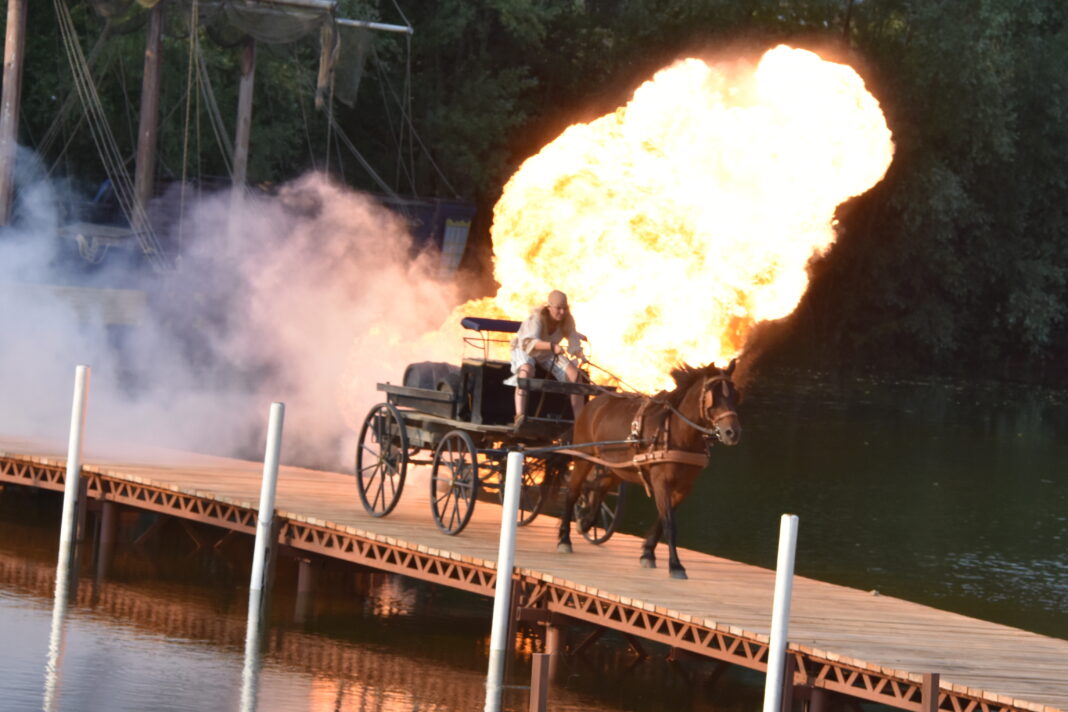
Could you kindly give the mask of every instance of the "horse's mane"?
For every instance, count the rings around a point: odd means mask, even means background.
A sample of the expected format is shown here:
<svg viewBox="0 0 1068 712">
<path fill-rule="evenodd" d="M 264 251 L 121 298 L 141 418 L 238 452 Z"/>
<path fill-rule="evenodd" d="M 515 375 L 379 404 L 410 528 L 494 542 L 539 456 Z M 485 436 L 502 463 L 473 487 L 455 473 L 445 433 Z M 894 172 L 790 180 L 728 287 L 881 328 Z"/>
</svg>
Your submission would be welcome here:
<svg viewBox="0 0 1068 712">
<path fill-rule="evenodd" d="M 676 384 L 676 388 L 665 394 L 668 402 L 674 407 L 678 407 L 690 387 L 698 380 L 708 375 L 718 374 L 722 371 L 713 362 L 701 367 L 696 367 L 686 364 L 679 365 L 670 372 Z"/>
</svg>

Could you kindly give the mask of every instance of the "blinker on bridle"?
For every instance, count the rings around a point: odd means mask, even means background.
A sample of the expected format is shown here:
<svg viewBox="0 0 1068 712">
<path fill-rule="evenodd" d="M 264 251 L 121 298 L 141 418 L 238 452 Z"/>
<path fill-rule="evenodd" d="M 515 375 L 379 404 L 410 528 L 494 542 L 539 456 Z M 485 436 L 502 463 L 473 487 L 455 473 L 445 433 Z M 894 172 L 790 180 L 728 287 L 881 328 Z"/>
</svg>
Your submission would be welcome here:
<svg viewBox="0 0 1068 712">
<path fill-rule="evenodd" d="M 712 426 L 716 439 L 722 439 L 722 434 L 718 425 L 719 421 L 729 417 L 736 417 L 736 412 L 732 409 L 725 410 L 717 415 L 713 415 L 715 400 L 713 389 L 718 384 L 723 384 L 723 396 L 728 396 L 730 377 L 726 375 L 720 374 L 705 379 L 702 389 L 701 406 L 703 419 Z"/>
</svg>

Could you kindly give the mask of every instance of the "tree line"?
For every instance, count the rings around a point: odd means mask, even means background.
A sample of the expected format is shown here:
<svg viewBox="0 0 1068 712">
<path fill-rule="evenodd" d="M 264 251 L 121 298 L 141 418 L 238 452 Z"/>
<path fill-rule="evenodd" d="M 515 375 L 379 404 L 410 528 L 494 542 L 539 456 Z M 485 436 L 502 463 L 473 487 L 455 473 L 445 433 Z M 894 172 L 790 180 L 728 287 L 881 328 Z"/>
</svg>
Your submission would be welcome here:
<svg viewBox="0 0 1068 712">
<path fill-rule="evenodd" d="M 501 188 L 520 163 L 572 123 L 604 114 L 622 104 L 637 85 L 677 58 L 739 47 L 760 48 L 783 42 L 814 49 L 827 48 L 856 67 L 882 106 L 897 144 L 894 162 L 881 184 L 839 208 L 840 235 L 834 249 L 811 265 L 811 287 L 793 317 L 760 331 L 769 363 L 835 369 L 880 369 L 1068 380 L 1062 357 L 1068 350 L 1068 74 L 1068 7 L 1060 0 L 517 0 L 445 0 L 411 3 L 388 0 L 341 0 L 339 15 L 414 26 L 413 36 L 376 34 L 370 46 L 355 106 L 334 105 L 338 123 L 378 175 L 402 194 L 465 199 L 478 206 L 467 262 L 489 274 L 489 218 Z M 316 40 L 264 49 L 259 54 L 249 171 L 250 182 L 280 182 L 309 167 L 326 168 L 355 187 L 376 191 L 376 184 L 316 109 L 311 95 L 318 55 Z M 166 40 L 159 171 L 163 177 L 226 175 L 199 105 L 188 115 L 188 32 L 170 31 Z M 32 146 L 46 133 L 71 85 L 50 3 L 31 3 L 21 141 Z M 143 10 L 135 3 L 110 22 L 115 32 L 100 55 L 99 89 L 126 155 L 133 156 L 144 33 L 136 30 Z M 89 189 L 100 176 L 93 146 L 73 116 L 43 158 L 71 182 Z M 238 51 L 204 42 L 204 51 L 221 115 L 231 122 L 236 109 Z M 104 23 L 87 3 L 72 4 L 87 52 Z"/>
</svg>

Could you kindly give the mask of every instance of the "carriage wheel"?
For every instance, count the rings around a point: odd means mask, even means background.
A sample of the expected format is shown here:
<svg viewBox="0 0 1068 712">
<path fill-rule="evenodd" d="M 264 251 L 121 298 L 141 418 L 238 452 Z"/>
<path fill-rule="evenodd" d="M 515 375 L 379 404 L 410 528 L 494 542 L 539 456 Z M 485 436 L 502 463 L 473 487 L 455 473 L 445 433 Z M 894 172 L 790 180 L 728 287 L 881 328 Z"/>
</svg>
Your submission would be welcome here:
<svg viewBox="0 0 1068 712">
<path fill-rule="evenodd" d="M 606 476 L 599 465 L 595 471 L 597 473 L 594 479 L 583 484 L 583 488 L 574 506 L 573 515 L 580 531 L 587 540 L 594 544 L 601 544 L 607 541 L 617 529 L 626 497 L 626 491 L 624 482 L 619 482 L 616 488 L 605 491 L 599 495 Z M 583 523 L 591 506 L 598 502 L 597 508 L 588 526 L 584 528 Z"/>
<path fill-rule="evenodd" d="M 430 502 L 435 522 L 444 533 L 454 535 L 462 531 L 471 517 L 479 487 L 477 452 L 469 434 L 459 430 L 453 430 L 446 434 L 436 448 L 432 466 L 430 486 Z"/>
<path fill-rule="evenodd" d="M 545 500 L 544 493 L 546 485 L 547 465 L 543 458 L 531 457 L 524 460 L 517 518 L 517 526 L 524 526 L 535 520 L 542 508 Z M 502 475 L 501 485 L 498 489 L 498 499 L 503 506 L 504 496 L 504 483 Z"/>
<path fill-rule="evenodd" d="M 370 410 L 361 428 L 355 462 L 356 479 L 359 496 L 367 512 L 376 517 L 381 517 L 390 513 L 399 500 L 404 484 L 408 459 L 408 441 L 403 419 L 391 403 L 380 403 Z"/>
</svg>

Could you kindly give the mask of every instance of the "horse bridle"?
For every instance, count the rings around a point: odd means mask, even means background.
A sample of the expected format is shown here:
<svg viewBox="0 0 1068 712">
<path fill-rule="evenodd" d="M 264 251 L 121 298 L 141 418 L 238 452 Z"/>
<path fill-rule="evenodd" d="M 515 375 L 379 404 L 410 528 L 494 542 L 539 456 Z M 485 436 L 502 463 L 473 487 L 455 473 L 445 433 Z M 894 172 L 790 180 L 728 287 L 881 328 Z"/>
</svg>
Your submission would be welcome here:
<svg viewBox="0 0 1068 712">
<path fill-rule="evenodd" d="M 717 415 L 713 414 L 715 403 L 714 387 L 719 383 L 728 384 L 732 381 L 729 376 L 722 374 L 705 378 L 702 388 L 700 407 L 702 419 L 711 426 L 711 430 L 699 428 L 704 432 L 713 436 L 722 443 L 722 434 L 718 425 L 720 421 L 732 417 L 737 417 L 737 413 L 732 409 L 725 410 Z M 728 397 L 729 390 L 725 389 L 723 393 L 724 397 Z"/>
</svg>

